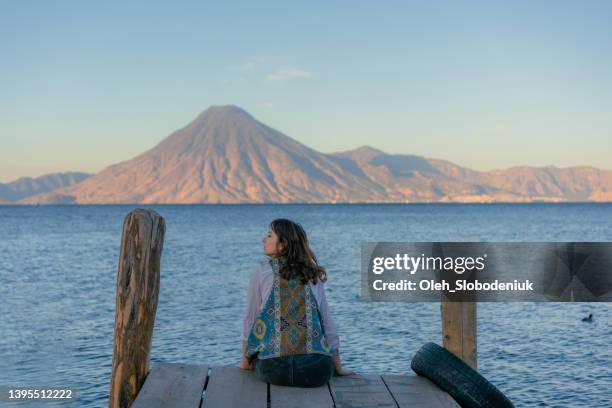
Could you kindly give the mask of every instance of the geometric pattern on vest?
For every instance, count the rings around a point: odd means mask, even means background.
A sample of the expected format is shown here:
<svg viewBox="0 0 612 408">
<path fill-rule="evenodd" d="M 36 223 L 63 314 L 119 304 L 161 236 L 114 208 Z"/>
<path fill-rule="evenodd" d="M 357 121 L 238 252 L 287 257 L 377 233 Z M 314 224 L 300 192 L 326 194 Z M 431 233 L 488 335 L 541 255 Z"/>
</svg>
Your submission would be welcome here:
<svg viewBox="0 0 612 408">
<path fill-rule="evenodd" d="M 280 260 L 271 257 L 269 261 L 274 273 L 273 287 L 263 307 L 256 318 L 250 330 L 247 342 L 247 355 L 251 361 L 256 358 L 263 359 L 302 354 L 320 354 L 331 355 L 334 351 L 329 345 L 324 332 L 322 320 L 315 297 L 308 283 L 303 285 L 299 279 L 285 280 L 280 275 Z"/>
</svg>

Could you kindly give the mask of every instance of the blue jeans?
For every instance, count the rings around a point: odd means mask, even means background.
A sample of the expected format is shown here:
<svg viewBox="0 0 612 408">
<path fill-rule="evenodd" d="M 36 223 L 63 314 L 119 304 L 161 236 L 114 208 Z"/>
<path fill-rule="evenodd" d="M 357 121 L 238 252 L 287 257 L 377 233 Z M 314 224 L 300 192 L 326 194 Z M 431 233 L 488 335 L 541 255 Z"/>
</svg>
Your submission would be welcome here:
<svg viewBox="0 0 612 408">
<path fill-rule="evenodd" d="M 334 365 L 331 356 L 328 355 L 314 354 L 300 354 L 260 360 L 256 359 L 254 363 L 254 371 L 256 375 L 261 381 L 276 385 L 304 387 L 317 387 L 326 384 L 330 379 L 334 371 Z"/>
</svg>

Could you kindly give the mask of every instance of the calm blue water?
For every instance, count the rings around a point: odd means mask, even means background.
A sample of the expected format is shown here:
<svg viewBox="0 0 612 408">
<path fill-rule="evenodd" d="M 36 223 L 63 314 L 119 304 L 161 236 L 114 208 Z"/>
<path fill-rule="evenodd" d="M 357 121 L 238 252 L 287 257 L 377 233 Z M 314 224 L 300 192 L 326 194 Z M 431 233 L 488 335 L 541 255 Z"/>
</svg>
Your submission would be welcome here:
<svg viewBox="0 0 612 408">
<path fill-rule="evenodd" d="M 344 364 L 362 373 L 410 373 L 410 358 L 424 342 L 441 342 L 439 303 L 371 303 L 360 300 L 360 245 L 362 241 L 612 241 L 612 204 L 529 204 L 525 205 L 317 205 L 151 206 L 166 219 L 167 228 L 161 266 L 161 287 L 152 348 L 152 363 L 163 361 L 195 363 L 234 364 L 239 360 L 241 323 L 249 271 L 261 256 L 261 240 L 271 219 L 286 216 L 303 224 L 320 261 L 328 270 L 327 297 L 339 328 Z M 123 219 L 134 206 L 72 206 L 0 207 L 0 386 L 70 387 L 76 389 L 77 401 L 69 406 L 100 407 L 107 406 L 113 342 L 116 273 Z M 612 307 L 606 303 L 482 303 L 478 305 L 478 363 L 480 372 L 511 398 L 517 406 L 612 407 Z M 587 325 L 579 320 L 591 312 L 596 322 Z"/>
</svg>

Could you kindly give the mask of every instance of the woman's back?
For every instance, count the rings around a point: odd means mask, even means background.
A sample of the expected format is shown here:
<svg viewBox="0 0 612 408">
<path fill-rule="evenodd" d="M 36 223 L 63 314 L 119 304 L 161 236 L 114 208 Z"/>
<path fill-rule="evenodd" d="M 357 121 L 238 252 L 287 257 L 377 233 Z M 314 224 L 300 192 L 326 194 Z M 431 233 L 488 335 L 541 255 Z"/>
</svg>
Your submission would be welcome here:
<svg viewBox="0 0 612 408">
<path fill-rule="evenodd" d="M 251 358 L 263 359 L 302 354 L 319 354 L 330 355 L 333 351 L 328 343 L 325 331 L 322 324 L 321 317 L 316 299 L 310 285 L 302 283 L 300 279 L 284 279 L 280 274 L 279 270 L 280 262 L 276 259 L 270 259 L 269 263 L 273 270 L 273 282 L 265 303 L 255 318 L 247 338 L 247 355 Z"/>
<path fill-rule="evenodd" d="M 277 219 L 272 222 L 263 242 L 263 253 L 269 257 L 251 271 L 247 296 L 247 305 L 243 325 L 243 357 L 240 368 L 249 369 L 254 366 L 256 374 L 261 380 L 272 384 L 311 387 L 321 385 L 328 381 L 334 371 L 341 376 L 353 373 L 341 367 L 338 348 L 339 342 L 335 324 L 328 307 L 323 284 L 326 280 L 326 271 L 318 262 L 308 243 L 306 233 L 300 225 L 287 219 Z"/>
<path fill-rule="evenodd" d="M 274 286 L 275 276 L 273 264 L 280 261 L 273 259 L 261 261 L 252 271 L 250 278 L 247 299 L 247 306 L 243 326 L 243 340 L 246 341 L 257 316 L 264 307 Z M 297 306 L 305 301 L 304 295 L 310 293 L 314 295 L 317 307 L 320 314 L 321 322 L 329 346 L 333 349 L 339 348 L 339 340 L 336 325 L 331 313 L 326 298 L 324 285 L 322 281 L 314 284 L 310 280 L 307 285 L 303 285 L 296 279 L 287 281 L 281 278 L 280 282 L 287 282 L 282 285 L 290 292 L 295 292 L 295 288 L 286 287 L 292 282 L 296 286 L 298 281 L 302 287 L 299 298 L 295 300 Z M 290 309 L 290 312 L 297 312 Z M 311 291 L 303 290 L 307 288 Z M 288 303 L 283 305 L 288 307 Z"/>
</svg>

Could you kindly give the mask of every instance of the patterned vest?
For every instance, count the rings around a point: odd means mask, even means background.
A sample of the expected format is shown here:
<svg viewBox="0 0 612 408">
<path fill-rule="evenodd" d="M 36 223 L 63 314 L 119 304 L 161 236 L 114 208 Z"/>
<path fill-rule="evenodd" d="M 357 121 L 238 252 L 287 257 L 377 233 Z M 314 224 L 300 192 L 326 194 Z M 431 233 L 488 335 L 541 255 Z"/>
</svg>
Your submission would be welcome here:
<svg viewBox="0 0 612 408">
<path fill-rule="evenodd" d="M 303 285 L 299 279 L 284 280 L 280 275 L 280 263 L 278 259 L 270 258 L 270 263 L 274 275 L 273 286 L 267 299 L 260 313 L 255 320 L 250 331 L 247 342 L 247 355 L 251 361 L 257 358 L 264 359 L 292 355 L 313 353 L 331 355 L 333 351 L 328 344 L 323 328 L 322 322 L 315 297 L 308 283 Z"/>
</svg>

